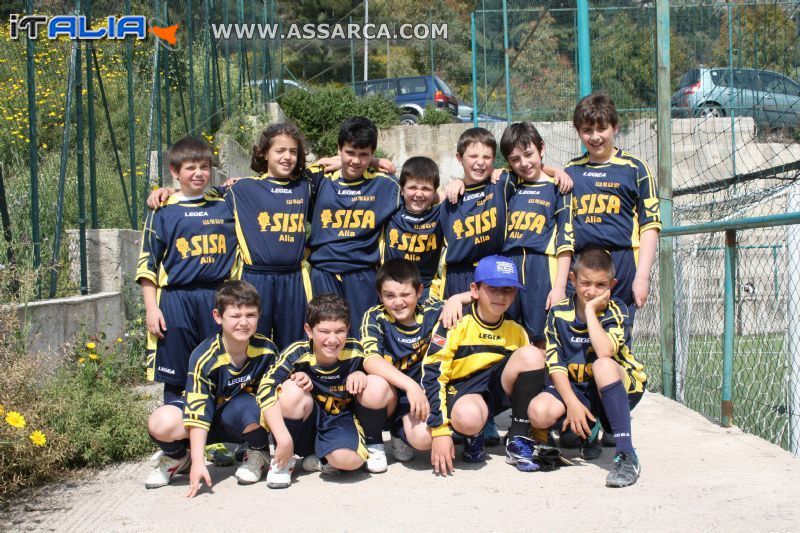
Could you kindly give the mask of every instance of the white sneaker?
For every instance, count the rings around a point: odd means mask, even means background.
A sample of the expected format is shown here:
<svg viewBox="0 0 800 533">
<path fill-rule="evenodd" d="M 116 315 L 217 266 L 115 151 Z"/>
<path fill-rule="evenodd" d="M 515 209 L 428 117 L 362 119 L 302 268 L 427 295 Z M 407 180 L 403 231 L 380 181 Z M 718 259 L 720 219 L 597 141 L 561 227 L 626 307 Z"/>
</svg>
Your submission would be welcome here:
<svg viewBox="0 0 800 533">
<path fill-rule="evenodd" d="M 322 464 L 318 457 L 313 454 L 303 458 L 302 465 L 303 470 L 307 472 L 320 472 L 324 474 L 337 474 L 341 471 L 329 464 Z"/>
<path fill-rule="evenodd" d="M 296 463 L 295 459 L 291 458 L 285 466 L 279 469 L 275 464 L 274 459 L 270 464 L 267 476 L 267 487 L 271 489 L 277 489 L 288 488 L 291 484 L 291 479 Z"/>
<path fill-rule="evenodd" d="M 395 460 L 402 462 L 410 461 L 414 455 L 414 448 L 405 443 L 401 438 L 392 436 L 391 439 L 391 443 L 392 455 Z"/>
<path fill-rule="evenodd" d="M 372 473 L 384 473 L 387 469 L 387 459 L 384 444 L 368 444 L 367 449 L 369 452 L 369 456 L 366 463 L 368 471 Z"/>
<path fill-rule="evenodd" d="M 239 484 L 252 484 L 258 482 L 267 468 L 269 463 L 269 453 L 265 450 L 253 450 L 248 448 L 245 454 L 243 461 L 234 474 Z"/>
<path fill-rule="evenodd" d="M 168 485 L 171 480 L 176 474 L 183 473 L 189 470 L 191 463 L 190 455 L 187 450 L 186 454 L 183 458 L 177 459 L 173 459 L 162 454 L 160 455 L 151 457 L 156 463 L 153 470 L 147 478 L 145 482 L 145 487 L 149 489 L 162 487 Z"/>
</svg>

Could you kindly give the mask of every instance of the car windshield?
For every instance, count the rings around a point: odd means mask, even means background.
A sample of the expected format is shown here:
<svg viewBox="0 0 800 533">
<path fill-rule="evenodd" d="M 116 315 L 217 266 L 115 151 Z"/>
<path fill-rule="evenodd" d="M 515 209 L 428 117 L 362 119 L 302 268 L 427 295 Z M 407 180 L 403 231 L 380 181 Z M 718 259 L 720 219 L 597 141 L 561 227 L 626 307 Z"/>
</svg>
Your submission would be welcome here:
<svg viewBox="0 0 800 533">
<path fill-rule="evenodd" d="M 688 87 L 700 81 L 700 69 L 692 69 L 684 75 L 680 82 L 679 87 L 680 88 Z"/>
<path fill-rule="evenodd" d="M 439 90 L 440 90 L 445 94 L 449 96 L 453 94 L 449 87 L 448 87 L 444 81 L 437 77 L 434 77 L 435 82 Z"/>
</svg>

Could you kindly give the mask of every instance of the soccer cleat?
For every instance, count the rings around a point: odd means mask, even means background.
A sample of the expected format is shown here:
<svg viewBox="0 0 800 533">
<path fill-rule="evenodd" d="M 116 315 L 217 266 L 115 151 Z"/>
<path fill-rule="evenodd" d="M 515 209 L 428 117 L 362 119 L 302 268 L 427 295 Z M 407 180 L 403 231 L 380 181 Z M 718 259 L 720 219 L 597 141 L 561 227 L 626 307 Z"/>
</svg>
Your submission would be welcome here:
<svg viewBox="0 0 800 533">
<path fill-rule="evenodd" d="M 602 453 L 602 446 L 599 437 L 601 426 L 600 422 L 596 421 L 587 439 L 583 439 L 581 443 L 581 457 L 586 460 L 594 460 L 600 457 Z"/>
<path fill-rule="evenodd" d="M 254 450 L 248 448 L 245 453 L 244 459 L 242 463 L 237 469 L 234 475 L 240 485 L 252 484 L 260 481 L 264 471 L 268 468 L 269 462 L 269 454 L 267 450 Z"/>
<path fill-rule="evenodd" d="M 560 433 L 559 442 L 559 447 L 564 449 L 579 448 L 580 446 L 580 438 L 570 429 L 565 430 Z"/>
<path fill-rule="evenodd" d="M 494 419 L 490 417 L 484 427 L 482 431 L 485 446 L 495 446 L 499 444 L 501 440 L 500 436 L 497 429 Z"/>
<path fill-rule="evenodd" d="M 322 463 L 316 455 L 313 454 L 308 456 L 304 457 L 301 465 L 303 470 L 307 472 L 319 472 L 323 474 L 337 474 L 341 471 L 327 463 Z"/>
<path fill-rule="evenodd" d="M 602 435 L 602 440 L 601 438 L 602 446 L 605 447 L 614 447 L 616 446 L 616 442 L 614 437 L 613 434 L 604 431 Z"/>
<path fill-rule="evenodd" d="M 205 454 L 206 460 L 213 463 L 214 465 L 219 467 L 232 466 L 235 461 L 233 453 L 229 452 L 225 445 L 221 443 L 207 445 L 205 448 Z"/>
<path fill-rule="evenodd" d="M 395 460 L 402 462 L 410 461 L 414 455 L 414 449 L 403 441 L 400 437 L 391 436 L 391 445 L 392 455 Z"/>
<path fill-rule="evenodd" d="M 633 453 L 620 452 L 615 456 L 613 469 L 608 475 L 606 479 L 606 486 L 618 488 L 625 487 L 635 484 L 640 474 L 641 467 L 637 455 Z"/>
<path fill-rule="evenodd" d="M 465 462 L 474 463 L 479 463 L 487 461 L 488 456 L 485 451 L 484 444 L 484 438 L 483 433 L 480 433 L 473 437 L 464 437 L 464 441 L 462 453 L 462 458 Z"/>
<path fill-rule="evenodd" d="M 523 472 L 532 472 L 537 471 L 541 468 L 533 459 L 534 447 L 536 442 L 529 438 L 521 436 L 511 437 L 506 446 L 506 463 L 513 465 L 519 470 Z"/>
<path fill-rule="evenodd" d="M 191 460 L 188 451 L 185 456 L 179 459 L 173 459 L 162 454 L 156 458 L 153 457 L 156 461 L 155 467 L 145 481 L 145 487 L 149 489 L 158 488 L 168 485 L 172 479 L 176 474 L 185 473 L 190 468 Z"/>
<path fill-rule="evenodd" d="M 271 489 L 279 489 L 288 488 L 291 484 L 292 473 L 293 473 L 296 463 L 295 459 L 291 458 L 284 467 L 280 468 L 276 466 L 274 460 L 270 463 L 266 481 L 267 483 L 267 487 Z"/>
<path fill-rule="evenodd" d="M 368 444 L 367 447 L 369 454 L 368 458 L 366 462 L 367 470 L 371 473 L 382 473 L 387 471 L 387 459 L 384 444 Z"/>
</svg>

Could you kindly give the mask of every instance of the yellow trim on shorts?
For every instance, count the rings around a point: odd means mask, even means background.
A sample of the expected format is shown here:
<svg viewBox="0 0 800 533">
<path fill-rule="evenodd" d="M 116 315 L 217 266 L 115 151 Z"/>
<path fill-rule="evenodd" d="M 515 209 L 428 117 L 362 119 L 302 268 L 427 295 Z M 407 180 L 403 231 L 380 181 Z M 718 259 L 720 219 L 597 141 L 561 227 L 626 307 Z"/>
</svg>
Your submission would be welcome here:
<svg viewBox="0 0 800 533">
<path fill-rule="evenodd" d="M 310 302 L 313 298 L 313 293 L 312 286 L 310 278 L 310 273 L 311 267 L 308 262 L 303 262 L 301 268 L 302 280 L 307 302 Z"/>
</svg>

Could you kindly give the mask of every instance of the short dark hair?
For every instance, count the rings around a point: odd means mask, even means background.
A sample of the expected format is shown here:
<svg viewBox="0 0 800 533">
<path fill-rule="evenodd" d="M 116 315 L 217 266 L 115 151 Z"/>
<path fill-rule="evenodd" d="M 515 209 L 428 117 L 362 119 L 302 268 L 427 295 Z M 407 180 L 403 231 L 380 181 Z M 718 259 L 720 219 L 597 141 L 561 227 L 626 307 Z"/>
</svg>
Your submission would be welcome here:
<svg viewBox="0 0 800 533">
<path fill-rule="evenodd" d="M 190 136 L 185 136 L 174 143 L 168 151 L 168 163 L 171 168 L 176 171 L 180 170 L 183 164 L 189 161 L 204 161 L 211 165 L 213 164 L 213 156 L 212 151 L 208 143 L 201 139 Z"/>
<path fill-rule="evenodd" d="M 511 152 L 518 146 L 524 149 L 532 145 L 541 153 L 544 147 L 544 142 L 540 134 L 532 122 L 525 121 L 523 122 L 516 122 L 507 127 L 503 132 L 500 143 L 500 149 L 503 156 L 507 161 Z"/>
<path fill-rule="evenodd" d="M 289 122 L 273 124 L 263 130 L 257 143 L 253 145 L 251 163 L 251 169 L 260 174 L 266 173 L 268 169 L 267 153 L 273 142 L 274 138 L 280 135 L 285 135 L 295 140 L 298 146 L 297 155 L 297 161 L 292 172 L 292 177 L 297 178 L 304 171 L 306 164 L 306 160 L 305 141 L 299 129 L 293 124 Z"/>
<path fill-rule="evenodd" d="M 398 283 L 411 283 L 415 291 L 422 285 L 420 272 L 416 264 L 408 260 L 401 258 L 394 258 L 385 262 L 378 271 L 376 278 L 376 289 L 380 295 L 383 284 L 387 281 L 394 281 Z"/>
<path fill-rule="evenodd" d="M 312 299 L 309 303 L 307 309 L 307 325 L 312 328 L 323 321 L 343 321 L 349 328 L 350 322 L 350 306 L 344 299 L 334 294 L 322 294 Z"/>
<path fill-rule="evenodd" d="M 399 181 L 401 188 L 405 186 L 407 180 L 411 178 L 431 184 L 435 189 L 438 189 L 440 182 L 439 170 L 437 164 L 430 158 L 423 156 L 414 156 L 405 161 L 400 172 Z"/>
<path fill-rule="evenodd" d="M 246 281 L 240 280 L 234 280 L 223 283 L 217 290 L 215 297 L 215 307 L 219 314 L 223 315 L 226 308 L 230 306 L 250 306 L 255 307 L 261 310 L 261 298 L 256 288 L 251 284 Z"/>
<path fill-rule="evenodd" d="M 601 247 L 591 246 L 584 249 L 575 256 L 573 263 L 570 270 L 577 276 L 579 272 L 584 269 L 607 272 L 613 279 L 615 276 L 615 268 L 610 253 Z"/>
<path fill-rule="evenodd" d="M 487 129 L 479 127 L 474 127 L 463 132 L 459 138 L 457 144 L 457 153 L 462 157 L 469 145 L 476 143 L 480 143 L 490 147 L 494 155 L 497 149 L 497 144 L 494 135 Z"/>
<path fill-rule="evenodd" d="M 573 124 L 576 130 L 579 130 L 582 126 L 598 124 L 607 127 L 607 126 L 616 127 L 619 122 L 618 114 L 612 99 L 606 94 L 602 92 L 596 92 L 582 98 L 576 106 L 573 116 Z"/>
<path fill-rule="evenodd" d="M 347 119 L 342 122 L 340 127 L 337 144 L 340 149 L 346 144 L 349 144 L 356 148 L 370 148 L 373 152 L 377 149 L 378 131 L 375 125 L 370 119 L 360 116 L 355 116 Z"/>
</svg>

